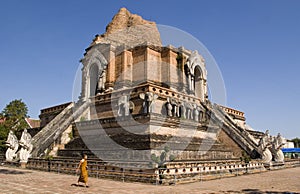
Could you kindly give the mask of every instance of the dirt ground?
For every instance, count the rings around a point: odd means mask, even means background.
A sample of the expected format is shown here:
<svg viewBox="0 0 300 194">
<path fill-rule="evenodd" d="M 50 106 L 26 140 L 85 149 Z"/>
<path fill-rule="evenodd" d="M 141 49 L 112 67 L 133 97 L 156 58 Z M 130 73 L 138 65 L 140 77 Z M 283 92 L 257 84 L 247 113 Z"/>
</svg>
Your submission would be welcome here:
<svg viewBox="0 0 300 194">
<path fill-rule="evenodd" d="M 89 188 L 73 186 L 71 185 L 77 183 L 77 177 L 71 175 L 59 174 L 15 168 L 0 166 L 0 193 L 82 193 L 105 193 L 128 194 L 133 193 L 137 194 L 142 193 L 156 194 L 161 193 L 179 194 L 183 193 L 187 194 L 192 193 L 210 193 L 252 193 L 300 193 L 300 167 L 266 172 L 258 174 L 247 175 L 202 182 L 174 185 L 176 186 L 158 186 L 149 184 L 137 183 L 130 183 L 101 179 L 89 178 Z"/>
</svg>

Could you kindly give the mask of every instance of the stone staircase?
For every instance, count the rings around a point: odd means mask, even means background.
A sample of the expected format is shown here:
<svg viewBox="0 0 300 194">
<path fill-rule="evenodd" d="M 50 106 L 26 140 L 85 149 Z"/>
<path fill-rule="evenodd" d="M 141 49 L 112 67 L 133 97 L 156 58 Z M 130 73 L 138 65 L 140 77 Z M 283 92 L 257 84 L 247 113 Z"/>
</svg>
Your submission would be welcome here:
<svg viewBox="0 0 300 194">
<path fill-rule="evenodd" d="M 87 101 L 83 103 L 72 103 L 68 106 L 50 122 L 39 132 L 34 136 L 32 140 L 33 148 L 31 155 L 31 157 L 39 157 L 43 155 L 44 153 L 55 141 L 72 123 L 75 120 L 86 110 L 89 105 L 89 101 Z"/>
<path fill-rule="evenodd" d="M 259 150 L 257 142 L 253 136 L 248 133 L 246 129 L 243 128 L 234 121 L 219 105 L 215 104 L 210 107 L 211 106 L 207 106 L 207 109 L 210 110 L 211 114 L 211 119 L 215 122 L 219 124 L 222 124 L 222 128 L 231 138 L 253 158 L 257 158 L 262 155 L 261 151 Z"/>
</svg>

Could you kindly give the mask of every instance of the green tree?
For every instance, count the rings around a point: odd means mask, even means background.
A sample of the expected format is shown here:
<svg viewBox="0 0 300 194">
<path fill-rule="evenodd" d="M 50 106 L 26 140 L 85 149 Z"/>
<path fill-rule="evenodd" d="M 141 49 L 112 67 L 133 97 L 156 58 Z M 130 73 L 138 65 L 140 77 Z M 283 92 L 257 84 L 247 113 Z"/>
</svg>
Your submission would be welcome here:
<svg viewBox="0 0 300 194">
<path fill-rule="evenodd" d="M 293 139 L 290 141 L 294 142 L 294 146 L 297 148 L 299 148 L 300 146 L 300 139 L 298 137 Z"/>
<path fill-rule="evenodd" d="M 164 168 L 166 167 L 165 164 L 167 161 L 171 161 L 175 160 L 175 157 L 172 155 L 169 156 L 169 160 L 167 160 L 167 156 L 169 151 L 170 151 L 170 148 L 167 146 L 165 146 L 163 151 L 162 151 L 160 156 L 157 156 L 154 154 L 151 155 L 151 160 L 157 164 L 158 164 L 158 168 Z"/>
<path fill-rule="evenodd" d="M 28 109 L 25 103 L 20 99 L 21 100 L 14 100 L 9 103 L 3 110 L 0 114 L 0 119 L 5 119 L 4 123 L 0 124 L 0 152 L 4 152 L 7 148 L 5 144 L 9 131 L 9 130 L 13 130 L 16 134 L 18 137 L 18 132 L 19 132 L 24 129 L 29 127 L 25 119 L 27 117 Z"/>
<path fill-rule="evenodd" d="M 7 105 L 6 106 L 2 112 L 2 114 L 6 119 L 4 123 L 4 127 L 8 129 L 11 129 L 17 132 L 24 129 L 29 127 L 26 121 L 25 120 L 26 117 L 28 117 L 27 112 L 28 114 L 28 109 L 25 103 L 20 99 L 21 100 L 14 100 L 12 101 Z"/>
<path fill-rule="evenodd" d="M 14 100 L 12 101 L 8 104 L 6 106 L 0 114 L 0 119 L 5 119 L 4 123 L 0 125 L 0 152 L 4 152 L 8 148 L 5 146 L 5 142 L 7 138 L 9 130 L 13 130 L 17 136 L 20 136 L 22 130 L 29 127 L 25 119 L 27 117 L 28 110 L 26 105 L 21 99 L 19 100 Z"/>
<path fill-rule="evenodd" d="M 7 147 L 5 146 L 5 142 L 7 138 L 9 130 L 8 128 L 5 128 L 5 126 L 0 124 L 0 154 L 1 152 L 3 153 L 5 152 Z"/>
</svg>

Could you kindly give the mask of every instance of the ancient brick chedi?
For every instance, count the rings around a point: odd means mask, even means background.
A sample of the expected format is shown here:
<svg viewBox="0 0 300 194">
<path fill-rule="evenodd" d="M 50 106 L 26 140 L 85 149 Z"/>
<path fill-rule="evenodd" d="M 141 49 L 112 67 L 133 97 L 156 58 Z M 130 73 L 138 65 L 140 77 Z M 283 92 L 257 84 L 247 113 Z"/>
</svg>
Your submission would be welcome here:
<svg viewBox="0 0 300 194">
<path fill-rule="evenodd" d="M 99 157 L 106 160 L 139 161 L 150 162 L 153 155 L 159 156 L 167 146 L 171 150 L 167 152 L 174 161 L 230 159 L 239 157 L 243 149 L 254 157 L 258 157 L 255 141 L 247 131 L 236 124 L 237 121 L 243 121 L 244 117 L 233 118 L 226 114 L 221 107 L 214 105 L 209 101 L 207 91 L 207 72 L 204 58 L 196 51 L 187 50 L 182 47 L 162 46 L 158 30 L 154 22 L 145 21 L 139 16 L 132 14 L 123 7 L 114 17 L 103 35 L 97 35 L 86 52 L 82 62 L 83 66 L 82 73 L 82 90 L 80 98 L 82 102 L 91 101 L 88 110 L 85 115 L 86 121 L 77 122 L 77 126 L 86 145 Z M 231 124 L 224 126 L 224 119 Z M 107 135 L 111 140 L 105 140 Z"/>
<path fill-rule="evenodd" d="M 253 158 L 260 158 L 270 163 L 270 151 L 265 147 L 259 146 L 259 139 L 262 133 L 253 133 L 245 124 L 244 113 L 239 111 L 212 103 L 208 97 L 206 62 L 199 52 L 186 49 L 182 47 L 163 46 L 160 39 L 160 34 L 155 23 L 147 21 L 123 8 L 121 8 L 108 25 L 104 34 L 96 36 L 86 51 L 82 60 L 82 77 L 81 92 L 78 102 L 69 104 L 62 112 L 56 113 L 53 120 L 45 122 L 45 126 L 33 139 L 34 148 L 32 155 L 36 157 L 45 154 L 47 150 L 55 148 L 59 155 L 73 156 L 83 151 L 91 153 L 100 159 L 113 165 L 125 165 L 131 168 L 152 168 L 154 163 L 159 164 L 184 166 L 185 162 L 196 163 L 202 161 L 210 161 L 238 159 L 243 151 Z M 80 134 L 62 145 L 54 147 L 61 142 L 60 138 L 72 124 Z M 52 114 L 52 109 L 45 113 L 42 118 Z"/>
</svg>

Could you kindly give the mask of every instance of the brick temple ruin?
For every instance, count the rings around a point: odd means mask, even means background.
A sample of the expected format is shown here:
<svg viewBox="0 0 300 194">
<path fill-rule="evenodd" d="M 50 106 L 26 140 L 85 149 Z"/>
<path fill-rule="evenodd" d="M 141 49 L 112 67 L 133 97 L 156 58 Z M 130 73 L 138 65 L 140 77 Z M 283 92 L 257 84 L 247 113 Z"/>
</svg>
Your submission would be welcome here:
<svg viewBox="0 0 300 194">
<path fill-rule="evenodd" d="M 247 167 L 247 171 L 261 171 L 270 160 L 271 148 L 266 151 L 261 142 L 265 134 L 248 128 L 245 122 L 244 113 L 234 109 L 215 104 L 208 99 L 208 89 L 206 63 L 201 53 L 180 47 L 166 46 L 162 45 L 159 32 L 154 22 L 147 21 L 123 8 L 122 8 L 108 25 L 104 34 L 96 36 L 86 51 L 82 60 L 82 78 L 81 92 L 78 102 L 72 102 L 40 110 L 41 128 L 32 138 L 33 149 L 27 167 L 36 169 L 49 168 L 43 158 L 51 156 L 53 161 L 65 161 L 60 163 L 62 169 L 72 169 L 73 165 L 70 161 L 78 158 L 82 152 L 89 154 L 91 167 L 99 163 L 100 167 L 91 168 L 91 172 L 101 176 L 108 173 L 118 176 L 118 172 L 126 171 L 138 177 L 157 176 L 163 174 L 166 180 L 175 174 L 179 177 L 186 177 L 190 180 L 199 180 L 199 172 L 211 175 L 219 171 L 231 173 Z M 239 161 L 246 155 L 250 156 L 253 160 L 249 165 Z M 148 172 L 147 176 L 138 172 Z M 58 168 L 58 164 L 51 167 Z M 160 166 L 163 170 L 157 170 Z"/>
</svg>

